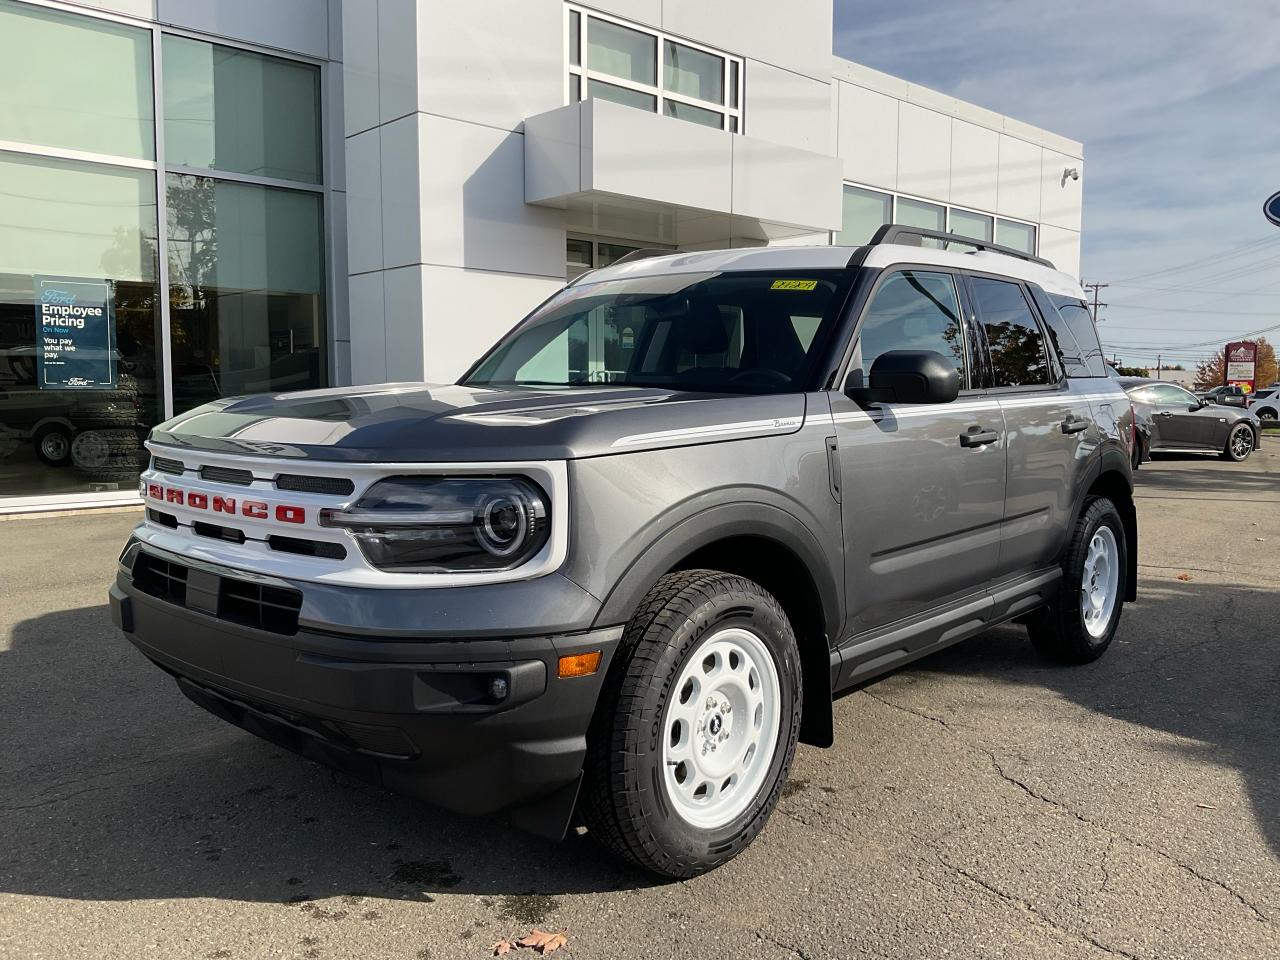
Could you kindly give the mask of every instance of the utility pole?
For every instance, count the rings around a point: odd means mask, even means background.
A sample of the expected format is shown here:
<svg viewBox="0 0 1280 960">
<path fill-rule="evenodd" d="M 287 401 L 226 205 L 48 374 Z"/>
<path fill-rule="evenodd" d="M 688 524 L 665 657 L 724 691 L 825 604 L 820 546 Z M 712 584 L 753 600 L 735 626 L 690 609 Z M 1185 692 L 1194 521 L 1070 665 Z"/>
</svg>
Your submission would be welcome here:
<svg viewBox="0 0 1280 960">
<path fill-rule="evenodd" d="M 1158 353 L 1157 356 L 1156 373 L 1157 371 L 1157 380 L 1161 380 L 1161 354 Z"/>
<path fill-rule="evenodd" d="M 1109 287 L 1108 283 L 1090 283 L 1083 285 L 1085 289 L 1092 291 L 1092 315 L 1095 326 L 1098 322 L 1098 314 L 1099 308 L 1108 306 L 1108 304 L 1099 302 L 1099 293 L 1101 289 Z"/>
</svg>

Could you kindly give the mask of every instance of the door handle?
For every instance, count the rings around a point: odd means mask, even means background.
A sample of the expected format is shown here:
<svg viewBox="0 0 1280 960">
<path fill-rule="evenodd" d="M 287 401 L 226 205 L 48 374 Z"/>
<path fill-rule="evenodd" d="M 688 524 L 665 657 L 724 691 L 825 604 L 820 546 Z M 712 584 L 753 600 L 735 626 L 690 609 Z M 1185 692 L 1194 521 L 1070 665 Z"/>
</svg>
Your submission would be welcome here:
<svg viewBox="0 0 1280 960">
<path fill-rule="evenodd" d="M 1089 420 L 1084 418 L 1078 418 L 1072 415 L 1061 423 L 1061 431 L 1065 434 L 1074 434 L 1086 430 L 1089 425 Z"/>
<path fill-rule="evenodd" d="M 959 436 L 960 445 L 967 448 L 978 447 L 997 442 L 999 438 L 999 433 L 993 430 L 984 430 L 978 425 L 972 425 L 968 431 Z"/>
</svg>

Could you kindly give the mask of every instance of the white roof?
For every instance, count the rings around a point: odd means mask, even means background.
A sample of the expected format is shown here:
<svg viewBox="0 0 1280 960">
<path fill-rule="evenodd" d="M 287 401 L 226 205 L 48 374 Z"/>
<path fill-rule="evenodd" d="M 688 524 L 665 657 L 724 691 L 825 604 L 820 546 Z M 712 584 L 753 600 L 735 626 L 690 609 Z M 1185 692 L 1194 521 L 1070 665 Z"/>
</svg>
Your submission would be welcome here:
<svg viewBox="0 0 1280 960">
<path fill-rule="evenodd" d="M 773 246 L 690 252 L 676 252 L 669 255 L 650 257 L 599 269 L 589 274 L 590 282 L 635 277 L 710 271 L 751 271 L 844 268 L 858 247 L 826 245 Z M 1035 283 L 1050 293 L 1083 299 L 1085 295 L 1078 282 L 1068 274 L 1036 263 L 993 251 L 971 251 L 945 250 L 901 244 L 881 244 L 868 248 L 864 266 L 882 268 L 903 263 L 922 264 L 983 271 Z"/>
</svg>

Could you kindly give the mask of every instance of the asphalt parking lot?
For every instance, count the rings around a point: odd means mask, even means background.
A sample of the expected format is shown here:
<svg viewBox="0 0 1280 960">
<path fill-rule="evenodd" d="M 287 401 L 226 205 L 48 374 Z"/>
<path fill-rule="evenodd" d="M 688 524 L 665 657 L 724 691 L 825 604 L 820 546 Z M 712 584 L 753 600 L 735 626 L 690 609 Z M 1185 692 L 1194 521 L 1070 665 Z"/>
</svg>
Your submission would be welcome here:
<svg viewBox="0 0 1280 960">
<path fill-rule="evenodd" d="M 716 873 L 685 883 L 661 885 L 614 862 L 583 835 L 552 845 L 496 823 L 459 818 L 383 792 L 288 755 L 201 712 L 111 628 L 104 591 L 133 516 L 117 514 L 0 522 L 0 956 L 19 958 L 357 958 L 363 960 L 484 957 L 499 936 L 567 927 L 572 958 L 901 958 L 1280 957 L 1280 439 L 1272 435 L 1244 465 L 1191 457 L 1145 465 L 1140 474 L 1140 602 L 1127 608 L 1115 646 L 1100 663 L 1067 670 L 1037 661 L 1019 628 L 1003 627 L 846 696 L 837 705 L 837 745 L 828 751 L 801 748 L 786 796 L 765 832 L 744 855 Z"/>
</svg>

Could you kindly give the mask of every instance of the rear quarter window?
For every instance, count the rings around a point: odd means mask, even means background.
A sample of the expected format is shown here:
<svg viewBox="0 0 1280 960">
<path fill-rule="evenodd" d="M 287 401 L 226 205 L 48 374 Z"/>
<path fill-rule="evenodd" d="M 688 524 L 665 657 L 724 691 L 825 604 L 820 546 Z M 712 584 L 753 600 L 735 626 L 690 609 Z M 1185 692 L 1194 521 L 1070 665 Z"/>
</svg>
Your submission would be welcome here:
<svg viewBox="0 0 1280 960">
<path fill-rule="evenodd" d="M 1083 301 L 1065 296 L 1049 294 L 1047 299 L 1055 309 L 1061 322 L 1070 333 L 1079 350 L 1080 360 L 1088 372 L 1068 375 L 1073 376 L 1108 377 L 1104 355 L 1091 314 Z M 1047 316 L 1050 326 L 1056 330 L 1053 317 Z"/>
</svg>

